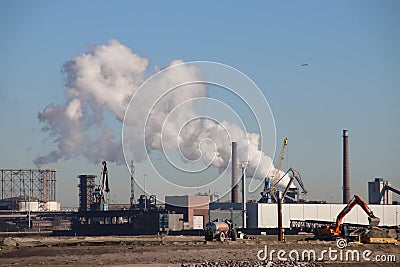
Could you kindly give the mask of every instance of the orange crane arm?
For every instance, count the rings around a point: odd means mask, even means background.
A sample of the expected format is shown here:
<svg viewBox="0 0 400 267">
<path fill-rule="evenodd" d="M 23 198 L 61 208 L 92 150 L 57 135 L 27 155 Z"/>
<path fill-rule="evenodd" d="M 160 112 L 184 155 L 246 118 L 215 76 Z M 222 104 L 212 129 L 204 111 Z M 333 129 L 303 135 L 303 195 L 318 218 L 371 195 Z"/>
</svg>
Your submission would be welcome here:
<svg viewBox="0 0 400 267">
<path fill-rule="evenodd" d="M 356 195 L 354 195 L 355 201 L 356 201 L 358 205 L 360 205 L 363 210 L 367 213 L 369 217 L 376 218 L 376 217 L 373 213 L 369 208 L 365 202 L 360 196 Z"/>
<path fill-rule="evenodd" d="M 374 218 L 378 220 L 372 220 L 377 224 L 375 225 L 379 224 L 379 220 L 373 213 L 369 208 L 365 202 L 360 196 L 356 195 L 352 198 L 352 199 L 342 211 L 338 214 L 334 230 L 335 233 L 340 233 L 343 218 L 351 211 L 353 207 L 357 204 L 368 214 L 369 218 Z"/>
</svg>

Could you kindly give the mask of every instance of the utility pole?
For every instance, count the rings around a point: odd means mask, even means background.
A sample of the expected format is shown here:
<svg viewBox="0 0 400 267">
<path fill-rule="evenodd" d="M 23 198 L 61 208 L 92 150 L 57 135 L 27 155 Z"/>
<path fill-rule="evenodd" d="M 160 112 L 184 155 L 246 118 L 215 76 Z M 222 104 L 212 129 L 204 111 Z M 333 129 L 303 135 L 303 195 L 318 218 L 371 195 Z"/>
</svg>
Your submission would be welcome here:
<svg viewBox="0 0 400 267">
<path fill-rule="evenodd" d="M 146 187 L 146 176 L 148 175 L 144 174 L 143 176 L 144 178 L 144 198 L 145 196 L 144 208 L 146 211 L 147 207 L 147 202 Z"/>
<path fill-rule="evenodd" d="M 278 241 L 284 241 L 283 235 L 282 218 L 282 192 L 278 190 L 276 193 L 278 212 Z"/>
<path fill-rule="evenodd" d="M 243 221 L 242 225 L 243 229 L 247 228 L 247 221 L 246 223 L 247 213 L 246 204 L 247 200 L 246 193 L 247 189 L 246 188 L 246 178 L 245 169 L 245 165 L 246 164 L 242 163 L 242 200 L 242 215 Z"/>
<path fill-rule="evenodd" d="M 30 205 L 31 205 L 30 201 L 31 182 L 31 176 L 30 178 L 28 192 L 28 227 L 30 230 L 31 226 L 31 218 Z"/>
<path fill-rule="evenodd" d="M 144 180 L 144 195 L 148 194 L 146 192 L 146 176 L 148 175 L 144 174 L 143 176 Z"/>
</svg>

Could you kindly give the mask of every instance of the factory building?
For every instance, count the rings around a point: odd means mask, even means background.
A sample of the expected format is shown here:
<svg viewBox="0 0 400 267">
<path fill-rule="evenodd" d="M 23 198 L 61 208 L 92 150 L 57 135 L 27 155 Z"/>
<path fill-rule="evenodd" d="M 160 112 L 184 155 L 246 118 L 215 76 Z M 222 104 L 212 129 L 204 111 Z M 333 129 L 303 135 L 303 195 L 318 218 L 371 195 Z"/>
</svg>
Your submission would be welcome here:
<svg viewBox="0 0 400 267">
<path fill-rule="evenodd" d="M 95 180 L 97 176 L 95 175 L 89 175 L 83 174 L 78 176 L 78 178 L 80 182 L 78 185 L 79 191 L 79 211 L 89 211 L 91 207 L 95 202 L 94 194 L 95 190 Z"/>
<path fill-rule="evenodd" d="M 56 169 L 0 169 L 0 210 L 22 212 L 29 211 L 60 211 L 60 203 L 56 199 Z"/>
<path fill-rule="evenodd" d="M 344 204 L 308 204 L 282 204 L 282 216 L 283 228 L 289 228 L 291 220 L 305 221 L 309 220 L 325 222 L 335 222 L 337 216 L 346 205 Z M 278 224 L 277 217 L 277 204 L 269 203 L 247 203 L 248 219 L 248 228 L 277 228 Z M 400 205 L 369 205 L 370 208 L 376 216 L 380 218 L 380 222 L 379 226 L 395 226 L 400 224 Z M 355 206 L 344 219 L 344 223 L 363 225 L 369 225 L 367 214 L 359 206 Z"/>
<path fill-rule="evenodd" d="M 372 204 L 380 204 L 391 205 L 393 202 L 392 195 L 392 191 L 387 189 L 387 188 L 391 188 L 391 184 L 389 181 L 385 180 L 382 178 L 375 178 L 375 180 L 371 182 L 368 182 L 368 193 L 369 203 Z"/>
<path fill-rule="evenodd" d="M 165 196 L 165 209 L 173 212 L 183 214 L 184 225 L 184 229 L 204 229 L 205 224 L 209 221 L 209 204 L 210 196 L 192 196 L 184 195 L 182 196 Z"/>
<path fill-rule="evenodd" d="M 58 201 L 40 201 L 37 199 L 31 199 L 29 202 L 28 200 L 21 197 L 12 197 L 14 198 L 9 198 L 0 200 L 0 210 L 3 211 L 25 212 L 29 211 L 34 212 L 44 212 L 48 211 L 51 212 L 56 211 L 60 211 L 60 202 Z"/>
<path fill-rule="evenodd" d="M 96 175 L 88 174 L 78 175 L 79 183 L 79 212 L 56 213 L 47 211 L 60 211 L 60 203 L 55 200 L 55 170 L 0 170 L 1 191 L 0 208 L 7 215 L 4 220 L 9 222 L 5 228 L 16 224 L 19 228 L 46 229 L 71 229 L 71 233 L 79 235 L 117 235 L 154 234 L 170 232 L 192 232 L 189 230 L 202 230 L 209 221 L 220 221 L 231 220 L 236 228 L 259 231 L 263 229 L 278 229 L 278 214 L 282 214 L 282 228 L 296 228 L 295 224 L 308 223 L 322 224 L 335 222 L 337 216 L 346 207 L 350 194 L 350 187 L 348 153 L 348 131 L 343 129 L 343 204 L 328 204 L 324 201 L 309 201 L 298 197 L 300 192 L 297 187 L 290 187 L 295 180 L 305 194 L 307 193 L 299 173 L 291 167 L 282 177 L 288 174 L 289 182 L 281 193 L 277 186 L 279 181 L 272 183 L 267 178 L 259 203 L 246 201 L 245 165 L 242 165 L 242 175 L 241 182 L 242 196 L 240 204 L 238 195 L 239 187 L 237 173 L 237 144 L 232 142 L 232 178 L 230 203 L 212 202 L 219 196 L 206 194 L 193 196 L 186 195 L 174 196 L 165 196 L 165 205 L 158 205 L 156 195 L 141 195 L 136 203 L 134 191 L 134 167 L 131 168 L 131 195 L 129 204 L 108 204 L 108 172 L 106 162 L 102 162 L 103 166 L 100 184 L 96 184 Z M 390 182 L 381 178 L 376 178 L 368 184 L 368 197 L 369 207 L 380 220 L 380 226 L 394 227 L 400 225 L 400 206 L 392 199 L 393 192 L 400 195 L 400 191 L 392 186 Z M 357 226 L 369 224 L 368 217 L 360 206 L 356 206 L 344 217 L 344 223 Z M 285 138 L 277 169 L 281 170 L 285 149 L 289 140 Z M 20 211 L 19 215 L 7 211 Z M 26 214 L 35 213 L 27 219 Z"/>
<path fill-rule="evenodd" d="M 30 202 L 20 202 L 19 205 L 19 211 L 22 212 L 32 211 L 35 212 L 43 212 L 47 211 L 51 212 L 60 211 L 60 202 L 56 201 L 38 202 L 40 201 L 32 201 Z"/>
<path fill-rule="evenodd" d="M 210 203 L 209 207 L 210 207 L 209 215 L 210 217 L 210 221 L 220 221 L 231 220 L 236 228 L 242 228 L 243 224 L 242 203 L 227 203 L 219 202 L 221 203 L 216 202 L 218 203 Z"/>
</svg>

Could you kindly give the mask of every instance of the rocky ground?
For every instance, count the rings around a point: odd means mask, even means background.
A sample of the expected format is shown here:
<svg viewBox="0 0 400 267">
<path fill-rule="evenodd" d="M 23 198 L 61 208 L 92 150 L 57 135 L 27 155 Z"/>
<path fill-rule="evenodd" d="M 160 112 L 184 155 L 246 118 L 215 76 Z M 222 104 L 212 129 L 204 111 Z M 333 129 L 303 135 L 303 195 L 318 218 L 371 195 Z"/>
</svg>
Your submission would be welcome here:
<svg viewBox="0 0 400 267">
<path fill-rule="evenodd" d="M 169 237 L 147 237 L 25 237 L 21 238 L 15 237 L 4 238 L 0 240 L 0 266 L 134 266 L 153 266 L 157 267 L 166 266 L 184 266 L 188 267 L 203 266 L 351 266 L 400 266 L 400 246 L 390 245 L 352 244 L 340 250 L 334 242 L 310 241 L 293 240 L 282 243 L 263 237 L 257 237 L 252 240 L 243 240 L 222 242 L 205 242 L 203 237 L 187 237 L 183 236 Z M 361 255 L 367 250 L 372 252 L 365 260 Z M 360 260 L 352 259 L 351 253 L 355 253 L 359 254 Z M 277 255 L 280 249 L 281 256 L 287 260 L 279 260 Z M 333 259 L 336 254 L 337 258 L 333 260 L 328 257 L 329 249 Z M 315 257 L 308 253 L 315 251 Z M 295 259 L 298 252 L 299 260 Z M 304 252 L 305 260 L 301 259 Z M 320 254 L 326 249 L 326 254 Z M 267 258 L 263 257 L 267 251 Z M 295 260 L 290 260 L 289 255 Z M 323 259 L 319 259 L 323 255 Z"/>
</svg>

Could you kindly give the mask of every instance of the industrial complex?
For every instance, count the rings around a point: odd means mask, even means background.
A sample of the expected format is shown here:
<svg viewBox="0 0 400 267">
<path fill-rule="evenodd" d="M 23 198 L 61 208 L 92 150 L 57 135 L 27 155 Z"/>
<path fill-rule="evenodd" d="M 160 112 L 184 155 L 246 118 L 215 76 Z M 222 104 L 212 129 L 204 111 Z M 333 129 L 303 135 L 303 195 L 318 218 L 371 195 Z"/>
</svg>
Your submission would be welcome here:
<svg viewBox="0 0 400 267">
<path fill-rule="evenodd" d="M 238 166 L 237 155 L 237 144 L 232 142 L 232 175 L 231 202 L 221 202 L 210 195 L 193 195 L 167 196 L 161 201 L 154 195 L 135 195 L 134 165 L 131 166 L 131 196 L 128 204 L 109 204 L 106 195 L 109 191 L 109 181 L 107 164 L 104 160 L 100 182 L 96 184 L 97 176 L 92 174 L 77 174 L 79 206 L 76 211 L 61 211 L 60 204 L 56 199 L 56 169 L 27 170 L 5 169 L 0 170 L 0 232 L 29 232 L 48 231 L 56 235 L 125 235 L 168 234 L 207 235 L 210 241 L 215 237 L 222 240 L 234 234 L 236 240 L 236 231 L 247 234 L 278 234 L 278 240 L 284 240 L 284 234 L 314 233 L 316 237 L 320 233 L 333 237 L 347 237 L 351 235 L 344 233 L 347 228 L 352 232 L 379 226 L 382 230 L 393 234 L 381 235 L 379 241 L 392 242 L 398 235 L 400 220 L 400 205 L 392 199 L 393 194 L 400 194 L 399 190 L 389 181 L 382 178 L 375 178 L 368 182 L 368 201 L 364 201 L 356 194 L 352 196 L 350 190 L 348 150 L 348 131 L 343 129 L 343 204 L 334 204 L 323 201 L 311 201 L 307 199 L 306 181 L 301 180 L 300 172 L 290 167 L 287 171 L 282 170 L 288 139 L 284 140 L 275 173 L 265 179 L 265 184 L 258 202 L 246 200 L 246 173 L 244 165 Z M 283 188 L 281 182 L 285 178 L 288 182 Z M 242 194 L 239 199 L 239 188 Z"/>
</svg>

